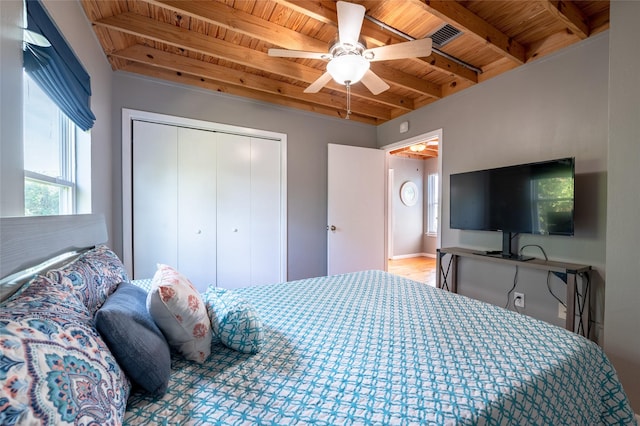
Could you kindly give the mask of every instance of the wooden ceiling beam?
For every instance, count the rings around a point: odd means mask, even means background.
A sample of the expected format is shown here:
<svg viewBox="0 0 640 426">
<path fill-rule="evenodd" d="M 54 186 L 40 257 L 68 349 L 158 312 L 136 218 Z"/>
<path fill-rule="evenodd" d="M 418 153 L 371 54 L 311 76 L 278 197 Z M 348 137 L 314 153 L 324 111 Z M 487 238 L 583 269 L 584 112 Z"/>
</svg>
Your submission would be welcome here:
<svg viewBox="0 0 640 426">
<path fill-rule="evenodd" d="M 551 0 L 542 2 L 543 7 L 555 18 L 563 22 L 567 27 L 571 31 L 581 39 L 586 39 L 590 34 L 589 20 L 573 2 L 568 0 Z"/>
<path fill-rule="evenodd" d="M 609 29 L 610 18 L 609 17 L 609 8 L 603 11 L 598 13 L 591 16 L 589 20 L 590 24 L 590 36 L 594 35 Z"/>
<path fill-rule="evenodd" d="M 446 22 L 472 35 L 481 40 L 490 48 L 494 51 L 500 54 L 508 57 L 520 64 L 526 63 L 525 49 L 522 45 L 487 22 L 466 8 L 460 3 L 456 1 L 446 0 L 411 0 L 414 2 L 421 5 L 425 11 L 434 15 Z"/>
<path fill-rule="evenodd" d="M 242 34 L 257 39 L 282 47 L 295 50 L 304 50 L 318 52 L 328 52 L 330 46 L 320 40 L 307 36 L 218 2 L 187 2 L 183 0 L 146 0 L 151 3 L 171 10 Z M 376 71 L 378 75 L 389 83 L 414 92 L 420 95 L 426 95 L 437 98 L 441 98 L 441 91 L 440 86 L 382 64 L 376 64 Z"/>
<path fill-rule="evenodd" d="M 341 109 L 330 108 L 319 105 L 293 99 L 289 99 L 281 97 L 275 97 L 263 92 L 256 91 L 232 85 L 228 85 L 188 74 L 171 71 L 134 62 L 128 64 L 121 68 L 124 71 L 135 73 L 148 77 L 156 78 L 161 80 L 170 81 L 192 87 L 198 87 L 213 91 L 256 100 L 271 104 L 276 104 L 291 108 L 318 113 L 338 118 L 345 119 L 345 111 Z M 353 114 L 348 118 L 351 120 L 373 125 L 379 124 L 383 121 L 370 117 L 362 116 L 358 114 Z"/>
<path fill-rule="evenodd" d="M 268 42 L 275 45 L 295 50 L 305 50 L 317 52 L 328 52 L 329 47 L 326 42 L 310 37 L 287 28 L 270 22 L 217 1 L 204 2 L 177 0 L 144 0 L 152 4 L 177 12 L 242 34 Z"/>
<path fill-rule="evenodd" d="M 268 78 L 245 72 L 229 72 L 228 68 L 141 45 L 134 45 L 127 48 L 111 53 L 110 56 L 182 73 L 188 74 L 212 80 L 274 95 L 309 102 L 309 96 L 303 93 L 304 88 L 298 86 L 276 81 Z M 387 121 L 391 118 L 388 108 L 372 106 L 367 104 L 354 102 L 351 108 L 352 112 L 364 116 L 369 116 Z M 345 100 L 325 93 L 319 93 L 313 98 L 313 103 L 337 109 L 345 109 Z"/>
<path fill-rule="evenodd" d="M 334 5 L 318 1 L 300 0 L 274 0 L 275 2 L 318 21 L 327 24 L 337 27 L 337 13 Z M 406 59 L 419 63 L 437 71 L 442 72 L 448 75 L 459 77 L 474 83 L 478 83 L 478 75 L 475 71 L 464 66 L 434 51 L 429 57 L 419 58 L 412 58 Z M 370 21 L 365 19 L 362 26 L 361 35 L 370 47 L 387 45 L 408 41 L 389 31 L 384 29 Z"/>
<path fill-rule="evenodd" d="M 173 46 L 178 48 L 219 58 L 252 68 L 258 68 L 264 71 L 304 82 L 311 83 L 322 75 L 321 71 L 285 59 L 269 57 L 266 53 L 260 52 L 179 27 L 129 12 L 101 19 L 93 22 L 96 25 Z M 351 87 L 352 96 L 383 104 L 408 111 L 413 110 L 413 103 L 411 99 L 399 96 L 388 92 L 373 96 L 365 87 Z M 331 81 L 327 87 L 342 93 L 346 93 L 346 87 Z"/>
</svg>

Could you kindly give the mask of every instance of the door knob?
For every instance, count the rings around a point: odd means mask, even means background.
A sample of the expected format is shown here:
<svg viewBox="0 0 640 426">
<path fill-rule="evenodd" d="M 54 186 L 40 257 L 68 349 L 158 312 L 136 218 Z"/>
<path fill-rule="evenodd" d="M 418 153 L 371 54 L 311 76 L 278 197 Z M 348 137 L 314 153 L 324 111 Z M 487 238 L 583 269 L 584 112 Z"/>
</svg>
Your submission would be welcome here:
<svg viewBox="0 0 640 426">
<path fill-rule="evenodd" d="M 330 225 L 332 226 L 327 226 L 327 229 L 332 231 L 336 231 L 336 229 L 337 229 L 335 225 Z"/>
</svg>

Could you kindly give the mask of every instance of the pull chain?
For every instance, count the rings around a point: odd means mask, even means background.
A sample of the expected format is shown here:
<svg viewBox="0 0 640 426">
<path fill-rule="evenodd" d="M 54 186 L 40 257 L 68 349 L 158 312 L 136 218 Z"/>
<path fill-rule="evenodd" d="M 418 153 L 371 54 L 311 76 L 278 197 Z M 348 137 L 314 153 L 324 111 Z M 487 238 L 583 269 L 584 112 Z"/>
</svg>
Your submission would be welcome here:
<svg viewBox="0 0 640 426">
<path fill-rule="evenodd" d="M 345 83 L 347 91 L 347 110 L 345 119 L 349 120 L 349 118 L 351 114 L 351 80 L 346 80 Z"/>
</svg>

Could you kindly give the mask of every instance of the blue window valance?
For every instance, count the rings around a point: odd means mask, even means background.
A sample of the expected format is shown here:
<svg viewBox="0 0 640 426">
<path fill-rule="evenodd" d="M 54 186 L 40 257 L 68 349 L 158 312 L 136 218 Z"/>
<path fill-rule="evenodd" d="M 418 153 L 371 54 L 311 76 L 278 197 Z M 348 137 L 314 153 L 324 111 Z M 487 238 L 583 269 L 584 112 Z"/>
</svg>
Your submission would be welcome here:
<svg viewBox="0 0 640 426">
<path fill-rule="evenodd" d="M 40 87 L 77 126 L 85 131 L 93 127 L 95 117 L 90 108 L 90 100 L 91 92 L 90 77 L 44 8 L 39 0 L 26 0 L 27 24 L 28 29 L 45 37 L 52 46 L 45 47 L 25 42 L 24 57 L 24 69 Z"/>
</svg>

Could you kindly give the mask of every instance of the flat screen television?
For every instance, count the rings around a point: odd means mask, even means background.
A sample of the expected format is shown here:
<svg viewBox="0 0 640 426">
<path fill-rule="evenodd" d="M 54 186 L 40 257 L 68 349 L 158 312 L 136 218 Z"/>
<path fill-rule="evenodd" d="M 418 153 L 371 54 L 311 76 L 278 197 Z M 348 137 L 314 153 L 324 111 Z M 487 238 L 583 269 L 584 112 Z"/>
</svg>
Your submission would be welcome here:
<svg viewBox="0 0 640 426">
<path fill-rule="evenodd" d="M 506 257 L 515 257 L 511 252 L 512 234 L 519 233 L 570 236 L 574 234 L 575 166 L 575 158 L 563 158 L 554 160 L 460 173 L 450 175 L 450 228 L 464 230 L 503 231 L 503 246 L 500 252 L 486 252 Z"/>
</svg>

